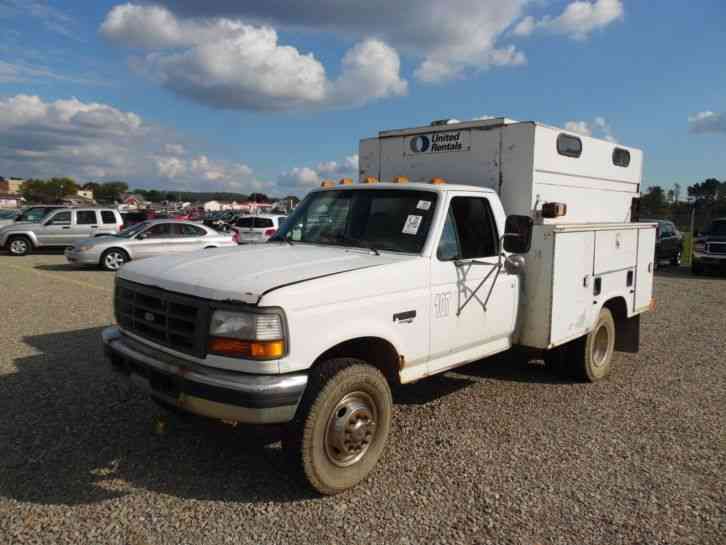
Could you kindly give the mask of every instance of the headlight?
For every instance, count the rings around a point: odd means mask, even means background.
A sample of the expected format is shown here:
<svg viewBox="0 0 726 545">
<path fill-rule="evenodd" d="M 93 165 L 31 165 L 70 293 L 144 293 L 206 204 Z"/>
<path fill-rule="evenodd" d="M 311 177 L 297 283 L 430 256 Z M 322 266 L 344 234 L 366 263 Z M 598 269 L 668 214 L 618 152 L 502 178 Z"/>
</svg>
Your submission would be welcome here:
<svg viewBox="0 0 726 545">
<path fill-rule="evenodd" d="M 93 246 L 91 245 L 82 245 L 77 248 L 79 252 L 80 251 L 87 251 L 91 250 Z"/>
<path fill-rule="evenodd" d="M 210 353 L 232 357 L 263 360 L 276 359 L 285 355 L 286 347 L 282 315 L 277 313 L 262 314 L 252 313 L 243 313 L 218 310 L 213 313 L 210 323 L 208 349 Z"/>
<path fill-rule="evenodd" d="M 694 248 L 695 251 L 700 252 L 705 252 L 706 248 L 706 244 L 702 242 L 697 242 L 699 243 L 695 243 Z"/>
</svg>

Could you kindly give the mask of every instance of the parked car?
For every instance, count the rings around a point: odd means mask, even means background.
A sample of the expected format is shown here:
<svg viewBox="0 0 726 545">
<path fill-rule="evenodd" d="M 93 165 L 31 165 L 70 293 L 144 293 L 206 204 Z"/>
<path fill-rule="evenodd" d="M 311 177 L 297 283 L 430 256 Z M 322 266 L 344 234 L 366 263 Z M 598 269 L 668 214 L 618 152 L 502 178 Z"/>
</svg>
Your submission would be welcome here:
<svg viewBox="0 0 726 545">
<path fill-rule="evenodd" d="M 645 223 L 657 223 L 656 235 L 655 262 L 656 267 L 664 261 L 668 261 L 671 265 L 680 266 L 683 252 L 683 234 L 678 230 L 673 222 L 666 220 L 640 220 Z"/>
<path fill-rule="evenodd" d="M 726 218 L 720 218 L 712 221 L 708 227 L 701 233 L 696 233 L 694 240 L 691 263 L 691 267 L 693 274 L 700 274 L 710 268 L 718 268 L 722 271 L 726 271 Z"/>
<path fill-rule="evenodd" d="M 37 206 L 32 206 L 22 209 L 21 213 L 16 217 L 15 222 L 26 222 L 37 223 L 40 221 L 50 213 L 57 210 L 69 208 L 67 206 L 61 205 L 41 205 Z"/>
<path fill-rule="evenodd" d="M 16 219 L 21 213 L 18 209 L 0 209 L 0 226 L 8 225 L 14 223 Z"/>
<path fill-rule="evenodd" d="M 236 246 L 230 235 L 221 234 L 209 228 L 190 222 L 183 222 L 172 220 L 153 220 L 134 225 L 110 237 L 94 238 L 79 241 L 66 250 L 65 256 L 69 263 L 98 266 L 105 270 L 116 271 L 126 262 L 149 257 L 182 253 L 205 249 Z"/>
<path fill-rule="evenodd" d="M 150 220 L 155 218 L 155 214 L 153 210 L 143 210 L 139 211 L 135 211 L 123 212 L 121 214 L 123 221 L 123 230 L 135 224 Z"/>
<path fill-rule="evenodd" d="M 0 228 L 0 247 L 4 247 L 11 255 L 22 256 L 31 253 L 33 249 L 43 247 L 67 247 L 79 240 L 106 235 L 115 234 L 121 230 L 122 220 L 120 213 L 116 209 L 104 208 L 80 208 L 74 209 L 63 208 L 53 211 L 37 223 L 18 223 Z"/>
<path fill-rule="evenodd" d="M 242 216 L 231 223 L 230 228 L 234 233 L 239 244 L 262 243 L 267 242 L 270 238 L 274 236 L 280 228 L 284 226 L 287 217 L 283 215 L 278 215 L 267 214 L 263 215 L 254 215 Z"/>
</svg>

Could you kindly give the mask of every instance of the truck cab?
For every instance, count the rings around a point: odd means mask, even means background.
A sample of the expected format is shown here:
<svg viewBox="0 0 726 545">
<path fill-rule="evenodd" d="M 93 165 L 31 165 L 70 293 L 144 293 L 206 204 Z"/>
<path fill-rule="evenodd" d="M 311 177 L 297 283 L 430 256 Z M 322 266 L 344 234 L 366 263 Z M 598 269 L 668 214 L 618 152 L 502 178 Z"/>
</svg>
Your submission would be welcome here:
<svg viewBox="0 0 726 545">
<path fill-rule="evenodd" d="M 553 367 L 592 382 L 608 376 L 614 350 L 637 351 L 638 315 L 649 308 L 652 285 L 654 225 L 616 222 L 594 224 L 545 222 L 545 216 L 564 213 L 566 207 L 540 203 L 537 213 L 507 213 L 499 190 L 481 185 L 450 183 L 440 175 L 413 183 L 404 175 L 382 180 L 366 172 L 359 183 L 326 181 L 304 199 L 277 234 L 267 243 L 186 256 L 171 256 L 127 264 L 118 272 L 115 290 L 116 325 L 103 332 L 104 347 L 113 366 L 161 403 L 218 420 L 285 426 L 283 445 L 313 488 L 326 495 L 341 492 L 365 478 L 381 457 L 391 427 L 393 386 L 412 382 L 520 345 L 541 351 Z"/>
</svg>

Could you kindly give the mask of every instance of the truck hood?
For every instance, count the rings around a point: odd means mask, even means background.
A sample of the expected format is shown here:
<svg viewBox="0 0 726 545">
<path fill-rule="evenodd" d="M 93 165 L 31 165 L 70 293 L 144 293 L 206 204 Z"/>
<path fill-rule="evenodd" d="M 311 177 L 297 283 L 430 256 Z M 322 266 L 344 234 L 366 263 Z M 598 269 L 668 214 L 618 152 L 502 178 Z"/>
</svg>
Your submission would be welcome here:
<svg viewBox="0 0 726 545">
<path fill-rule="evenodd" d="M 383 253 L 379 256 L 361 249 L 300 244 L 294 245 L 272 243 L 266 244 L 207 250 L 185 255 L 159 257 L 126 264 L 118 273 L 119 277 L 129 281 L 212 300 L 242 302 L 256 305 L 266 292 L 283 286 L 341 273 L 415 259 L 416 256 Z"/>
</svg>

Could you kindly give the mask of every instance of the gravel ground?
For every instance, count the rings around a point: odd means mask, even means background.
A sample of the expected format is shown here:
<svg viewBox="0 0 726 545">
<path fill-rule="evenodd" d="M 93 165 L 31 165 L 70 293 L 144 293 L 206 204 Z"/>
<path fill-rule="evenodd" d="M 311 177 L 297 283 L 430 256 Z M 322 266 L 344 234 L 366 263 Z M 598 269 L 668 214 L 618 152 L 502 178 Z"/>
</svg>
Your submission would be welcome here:
<svg viewBox="0 0 726 545">
<path fill-rule="evenodd" d="M 154 435 L 155 405 L 114 378 L 104 364 L 99 339 L 100 328 L 112 322 L 111 274 L 66 268 L 61 254 L 0 259 L 0 543 L 130 544 L 231 543 L 255 544 L 294 543 L 353 544 L 357 543 L 628 544 L 723 544 L 726 533 L 725 328 L 726 320 L 726 278 L 695 278 L 682 271 L 662 272 L 656 282 L 658 310 L 643 319 L 642 350 L 636 357 L 618 355 L 613 377 L 601 384 L 586 385 L 557 381 L 537 363 L 509 354 L 398 390 L 391 441 L 373 476 L 356 488 L 336 498 L 319 498 L 290 477 L 274 431 L 235 428 L 196 419 L 170 419 L 167 434 Z"/>
</svg>

